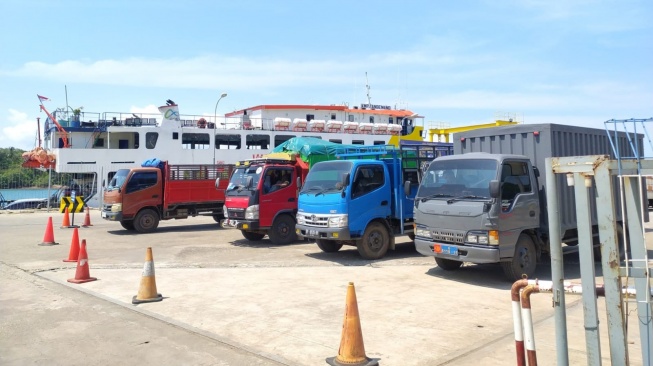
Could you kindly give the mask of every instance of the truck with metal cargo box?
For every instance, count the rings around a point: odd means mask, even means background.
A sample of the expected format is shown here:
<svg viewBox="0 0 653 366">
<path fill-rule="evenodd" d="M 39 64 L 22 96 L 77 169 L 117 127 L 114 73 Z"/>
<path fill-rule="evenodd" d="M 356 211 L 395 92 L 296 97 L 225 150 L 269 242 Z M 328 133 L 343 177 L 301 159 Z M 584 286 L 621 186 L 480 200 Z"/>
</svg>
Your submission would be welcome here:
<svg viewBox="0 0 653 366">
<path fill-rule="evenodd" d="M 205 165 L 171 165 L 164 161 L 153 159 L 144 162 L 142 167 L 118 170 L 104 189 L 104 202 L 101 213 L 102 218 L 111 221 L 119 221 L 125 229 L 144 233 L 156 231 L 160 220 L 181 219 L 203 215 L 212 216 L 217 223 L 223 218 L 224 193 L 234 166 L 229 164 Z"/>
<path fill-rule="evenodd" d="M 522 124 L 470 131 L 454 134 L 454 155 L 440 158 L 432 162 L 425 174 L 414 201 L 415 238 L 416 248 L 421 254 L 434 257 L 438 266 L 445 270 L 457 270 L 463 262 L 480 263 L 500 263 L 506 276 L 511 279 L 520 279 L 522 275 L 533 276 L 539 256 L 549 251 L 549 236 L 546 206 L 547 182 L 537 169 L 544 169 L 545 158 L 592 155 L 610 155 L 612 150 L 605 130 L 554 124 Z M 558 176 L 560 204 L 561 241 L 571 247 L 578 245 L 573 187 L 568 186 L 563 176 Z M 629 151 L 628 136 L 622 132 L 617 138 L 624 157 Z M 598 244 L 596 207 L 593 207 L 592 223 Z"/>
</svg>

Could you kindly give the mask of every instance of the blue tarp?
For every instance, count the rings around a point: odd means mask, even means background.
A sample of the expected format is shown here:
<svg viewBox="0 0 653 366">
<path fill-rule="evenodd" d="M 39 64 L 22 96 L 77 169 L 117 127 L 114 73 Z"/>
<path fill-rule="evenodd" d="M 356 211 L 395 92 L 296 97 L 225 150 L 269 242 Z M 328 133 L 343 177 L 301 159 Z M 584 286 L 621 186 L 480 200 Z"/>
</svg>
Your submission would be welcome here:
<svg viewBox="0 0 653 366">
<path fill-rule="evenodd" d="M 156 167 L 162 169 L 164 168 L 164 162 L 159 159 L 155 158 L 151 159 L 149 159 L 144 161 L 141 165 L 141 167 Z"/>
</svg>

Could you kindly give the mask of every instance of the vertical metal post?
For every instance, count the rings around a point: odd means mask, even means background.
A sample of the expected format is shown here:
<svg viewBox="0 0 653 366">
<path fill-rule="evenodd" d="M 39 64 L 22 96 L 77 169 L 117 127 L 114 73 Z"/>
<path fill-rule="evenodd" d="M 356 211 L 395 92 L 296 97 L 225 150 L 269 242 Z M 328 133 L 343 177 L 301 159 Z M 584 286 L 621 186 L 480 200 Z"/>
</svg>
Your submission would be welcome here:
<svg viewBox="0 0 653 366">
<path fill-rule="evenodd" d="M 628 219 L 628 228 L 630 248 L 633 260 L 632 267 L 633 271 L 636 275 L 635 282 L 637 304 L 643 364 L 649 365 L 653 364 L 653 356 L 651 352 L 653 349 L 653 326 L 651 302 L 648 264 L 645 260 L 647 256 L 641 217 L 642 213 L 641 199 L 637 188 L 639 185 L 637 177 L 625 177 L 624 184 L 626 212 Z"/>
<path fill-rule="evenodd" d="M 604 161 L 595 168 L 595 180 L 597 195 L 596 202 L 597 216 L 601 245 L 601 261 L 605 292 L 605 299 L 607 316 L 611 363 L 613 365 L 628 365 L 628 355 L 625 318 L 622 309 L 623 297 L 621 289 L 621 281 L 618 264 L 620 260 L 616 225 L 614 190 L 614 177 L 610 174 L 609 161 Z"/>
<path fill-rule="evenodd" d="M 582 280 L 585 335 L 587 354 L 587 365 L 601 365 L 601 355 L 598 324 L 598 310 L 595 289 L 595 273 L 593 247 L 592 227 L 589 197 L 589 190 L 585 183 L 586 175 L 579 173 L 574 173 L 574 187 L 575 195 L 578 239 L 580 266 L 580 271 Z"/>
<path fill-rule="evenodd" d="M 564 288 L 564 276 L 562 246 L 561 241 L 558 200 L 556 175 L 553 170 L 554 160 L 557 166 L 557 159 L 553 158 L 545 158 L 545 174 L 547 190 L 546 194 L 547 204 L 549 235 L 549 245 L 552 271 L 553 293 L 553 302 L 555 321 L 557 364 L 559 366 L 569 366 L 566 315 L 566 310 Z"/>
</svg>

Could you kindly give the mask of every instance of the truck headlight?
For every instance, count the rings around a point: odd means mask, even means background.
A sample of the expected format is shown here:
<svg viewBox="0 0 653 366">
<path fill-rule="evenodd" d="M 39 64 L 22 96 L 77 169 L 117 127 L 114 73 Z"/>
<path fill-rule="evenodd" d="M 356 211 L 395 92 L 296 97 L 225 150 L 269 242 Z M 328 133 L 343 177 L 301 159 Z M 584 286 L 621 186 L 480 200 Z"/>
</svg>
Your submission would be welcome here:
<svg viewBox="0 0 653 366">
<path fill-rule="evenodd" d="M 223 214 L 224 218 L 228 218 L 228 210 L 226 206 L 227 205 L 223 205 Z"/>
<path fill-rule="evenodd" d="M 415 236 L 431 238 L 431 235 L 430 230 L 426 229 L 427 228 L 416 227 L 415 230 Z"/>
<path fill-rule="evenodd" d="M 329 227 L 336 227 L 336 228 L 349 226 L 348 225 L 348 215 L 340 215 L 336 216 L 333 216 L 329 217 L 328 224 Z"/>
<path fill-rule="evenodd" d="M 112 204 L 111 208 L 111 212 L 121 212 L 122 210 L 122 203 L 114 203 L 116 204 Z"/>
<path fill-rule="evenodd" d="M 470 232 L 466 236 L 465 242 L 472 244 L 491 245 L 498 245 L 498 231 L 494 230 L 489 231 Z"/>
<path fill-rule="evenodd" d="M 258 220 L 259 218 L 259 205 L 253 205 L 246 208 L 245 213 L 245 219 L 248 220 Z"/>
<path fill-rule="evenodd" d="M 305 225 L 305 219 L 304 215 L 300 214 L 297 214 L 296 216 L 297 224 L 301 225 Z"/>
</svg>

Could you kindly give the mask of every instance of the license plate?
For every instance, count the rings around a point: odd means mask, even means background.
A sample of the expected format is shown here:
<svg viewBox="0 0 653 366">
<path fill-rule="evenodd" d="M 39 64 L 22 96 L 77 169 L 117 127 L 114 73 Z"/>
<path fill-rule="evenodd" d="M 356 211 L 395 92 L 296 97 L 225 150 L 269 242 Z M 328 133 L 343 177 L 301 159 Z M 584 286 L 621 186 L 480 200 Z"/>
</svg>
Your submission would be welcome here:
<svg viewBox="0 0 653 366">
<path fill-rule="evenodd" d="M 318 236 L 318 231 L 316 230 L 307 230 L 307 235 L 312 236 Z"/>
<path fill-rule="evenodd" d="M 102 218 L 106 218 L 107 216 L 107 214 L 105 212 L 101 212 L 101 216 Z"/>
<path fill-rule="evenodd" d="M 458 254 L 458 248 L 454 246 L 447 245 L 441 244 L 434 244 L 433 249 L 434 253 L 441 254 L 445 254 L 455 256 L 459 255 Z"/>
</svg>

